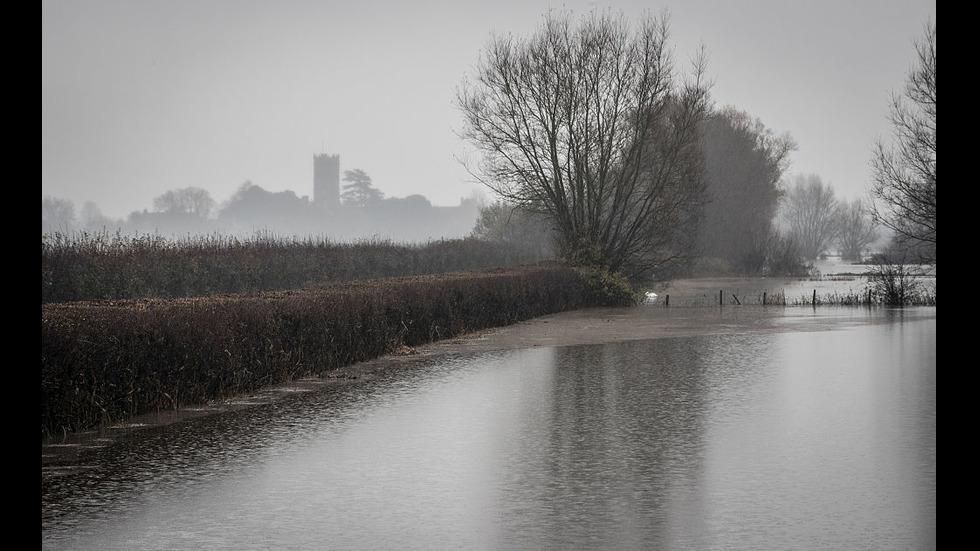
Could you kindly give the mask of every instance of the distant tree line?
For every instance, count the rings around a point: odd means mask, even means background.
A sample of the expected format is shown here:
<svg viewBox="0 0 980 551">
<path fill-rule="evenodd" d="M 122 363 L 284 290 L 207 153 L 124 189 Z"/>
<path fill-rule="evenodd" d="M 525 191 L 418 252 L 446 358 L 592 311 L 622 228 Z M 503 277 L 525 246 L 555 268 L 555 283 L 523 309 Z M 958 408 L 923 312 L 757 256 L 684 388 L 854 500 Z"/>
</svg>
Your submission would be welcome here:
<svg viewBox="0 0 980 551">
<path fill-rule="evenodd" d="M 798 176 L 787 190 L 782 217 L 802 257 L 812 259 L 825 254 L 834 246 L 843 259 L 853 261 L 868 260 L 935 264 L 936 255 L 936 23 L 928 22 L 922 39 L 916 41 L 916 62 L 907 77 L 903 93 L 892 97 L 889 107 L 889 118 L 894 134 L 891 144 L 879 140 L 875 143 L 871 164 L 873 174 L 867 200 L 837 201 L 831 187 L 815 175 Z M 868 247 L 879 239 L 883 230 L 889 237 L 872 260 Z"/>
<path fill-rule="evenodd" d="M 882 146 L 875 162 L 879 175 L 872 199 L 840 200 L 818 175 L 789 175 L 790 154 L 798 148 L 789 134 L 776 134 L 756 118 L 733 107 L 716 108 L 710 99 L 704 54 L 697 55 L 687 76 L 676 71 L 669 40 L 669 13 L 632 20 L 596 10 L 577 19 L 569 12 L 553 11 L 530 36 L 500 35 L 490 39 L 473 74 L 463 81 L 456 102 L 464 117 L 462 136 L 482 155 L 470 169 L 498 198 L 482 209 L 473 235 L 498 241 L 540 239 L 561 261 L 598 275 L 599 286 L 621 278 L 634 287 L 681 275 L 805 275 L 812 272 L 812 260 L 835 252 L 847 261 L 865 261 L 879 247 L 894 248 L 886 241 L 893 235 L 927 243 L 935 244 L 935 25 L 930 28 L 905 94 L 910 101 L 894 101 L 892 119 L 899 135 L 895 153 Z"/>
<path fill-rule="evenodd" d="M 173 237 L 214 233 L 246 237 L 257 233 L 329 237 L 336 240 L 387 239 L 410 243 L 466 237 L 471 231 L 478 214 L 479 202 L 476 198 L 462 199 L 458 207 L 436 207 L 420 194 L 402 198 L 385 198 L 383 193 L 373 186 L 370 176 L 362 169 L 345 172 L 342 204 L 329 209 L 291 191 L 271 192 L 249 181 L 244 182 L 227 202 L 219 205 L 206 190 L 194 187 L 170 190 L 153 199 L 153 210 L 134 211 L 122 220 L 114 220 L 102 215 L 95 203 L 87 203 L 79 213 L 69 200 L 49 197 L 42 198 L 42 235 L 55 233 L 118 231 L 129 234 L 149 234 Z"/>
</svg>

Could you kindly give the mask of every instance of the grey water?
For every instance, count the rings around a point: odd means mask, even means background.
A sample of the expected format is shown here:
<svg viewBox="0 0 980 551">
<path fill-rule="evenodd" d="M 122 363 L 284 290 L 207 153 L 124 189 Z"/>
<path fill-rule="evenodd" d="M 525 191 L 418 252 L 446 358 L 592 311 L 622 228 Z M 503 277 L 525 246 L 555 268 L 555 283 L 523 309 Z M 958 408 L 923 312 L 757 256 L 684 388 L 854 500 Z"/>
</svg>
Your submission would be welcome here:
<svg viewBox="0 0 980 551">
<path fill-rule="evenodd" d="M 271 404 L 156 427 L 106 446 L 97 456 L 56 476 L 42 477 L 42 548 L 47 550 L 468 549 L 837 550 L 936 549 L 936 317 L 909 317 L 881 309 L 866 323 L 815 331 L 782 331 L 624 341 L 597 345 L 541 347 L 451 356 L 419 357 L 370 380 L 299 393 Z"/>
</svg>

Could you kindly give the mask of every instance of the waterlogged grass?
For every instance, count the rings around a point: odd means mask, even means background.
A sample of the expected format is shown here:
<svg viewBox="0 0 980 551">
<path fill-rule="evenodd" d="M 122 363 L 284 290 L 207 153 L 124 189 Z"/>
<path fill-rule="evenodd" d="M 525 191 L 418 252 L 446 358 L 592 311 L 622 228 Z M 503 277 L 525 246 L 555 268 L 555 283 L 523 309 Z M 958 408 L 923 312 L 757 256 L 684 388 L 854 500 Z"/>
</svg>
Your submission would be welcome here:
<svg viewBox="0 0 980 551">
<path fill-rule="evenodd" d="M 820 277 L 792 278 L 710 278 L 679 280 L 662 284 L 652 289 L 657 297 L 646 299 L 647 303 L 655 306 L 669 307 L 752 306 L 936 306 L 936 280 L 934 274 L 923 273 L 921 269 L 909 267 L 902 269 L 890 269 L 858 276 L 850 274 L 834 274 Z"/>
<path fill-rule="evenodd" d="M 188 406 L 251 392 L 259 388 L 325 372 L 410 347 L 480 329 L 504 325 L 538 316 L 581 307 L 584 288 L 581 278 L 570 268 L 543 265 L 440 275 L 334 283 L 287 291 L 191 298 L 88 301 L 42 304 L 42 435 L 83 429 L 139 414 Z"/>
<path fill-rule="evenodd" d="M 811 279 L 811 283 L 829 282 L 838 286 L 842 283 L 848 283 L 848 290 L 835 289 L 819 293 L 815 288 L 811 293 L 798 295 L 791 304 L 814 306 L 826 305 L 849 306 L 936 306 L 936 298 L 937 292 L 935 276 L 931 273 L 933 266 L 907 265 L 898 264 L 892 265 L 881 264 L 874 267 L 859 276 L 851 274 L 836 274 L 828 277 Z"/>
</svg>

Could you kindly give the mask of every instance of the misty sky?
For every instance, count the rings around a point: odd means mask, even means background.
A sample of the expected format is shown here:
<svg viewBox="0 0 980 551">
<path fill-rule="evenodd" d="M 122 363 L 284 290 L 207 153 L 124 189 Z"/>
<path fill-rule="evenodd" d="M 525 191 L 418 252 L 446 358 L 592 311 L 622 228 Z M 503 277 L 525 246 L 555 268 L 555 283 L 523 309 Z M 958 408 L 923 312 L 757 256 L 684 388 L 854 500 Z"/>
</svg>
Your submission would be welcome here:
<svg viewBox="0 0 980 551">
<path fill-rule="evenodd" d="M 319 153 L 340 154 L 341 170 L 363 169 L 389 198 L 421 193 L 436 205 L 453 205 L 483 189 L 474 183 L 457 159 L 469 149 L 455 134 L 463 120 L 454 104 L 456 89 L 478 61 L 491 32 L 526 35 L 534 31 L 549 8 L 568 8 L 579 14 L 607 7 L 629 16 L 669 9 L 677 61 L 684 69 L 702 42 L 707 51 L 715 105 L 741 108 L 778 133 L 789 132 L 800 147 L 792 156 L 791 172 L 817 174 L 844 198 L 861 197 L 869 179 L 868 161 L 875 138 L 891 133 L 886 119 L 890 94 L 899 91 L 915 58 L 913 44 L 936 17 L 936 0 L 688 0 L 684 1 L 414 0 L 43 0 L 42 5 L 42 195 L 72 200 L 77 210 L 91 200 L 107 215 L 118 219 L 136 210 L 152 209 L 152 199 L 169 190 L 190 187 L 206 188 L 219 204 L 228 200 L 246 179 L 270 191 L 293 190 L 298 196 L 312 195 L 312 155 Z"/>
</svg>

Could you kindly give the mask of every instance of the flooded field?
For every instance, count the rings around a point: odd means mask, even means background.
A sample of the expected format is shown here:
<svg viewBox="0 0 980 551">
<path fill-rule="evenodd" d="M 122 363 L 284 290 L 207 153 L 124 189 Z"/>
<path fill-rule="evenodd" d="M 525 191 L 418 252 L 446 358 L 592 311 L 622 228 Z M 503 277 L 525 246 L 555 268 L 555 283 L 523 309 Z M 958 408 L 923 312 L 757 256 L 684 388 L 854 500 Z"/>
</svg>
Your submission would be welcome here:
<svg viewBox="0 0 980 551">
<path fill-rule="evenodd" d="M 385 358 L 351 369 L 359 378 L 297 386 L 270 400 L 127 432 L 98 444 L 71 461 L 42 466 L 42 548 L 51 550 L 194 549 L 746 549 L 936 549 L 936 308 L 660 308 L 649 304 L 630 309 L 599 309 L 555 315 L 418 350 L 417 354 Z"/>
</svg>

